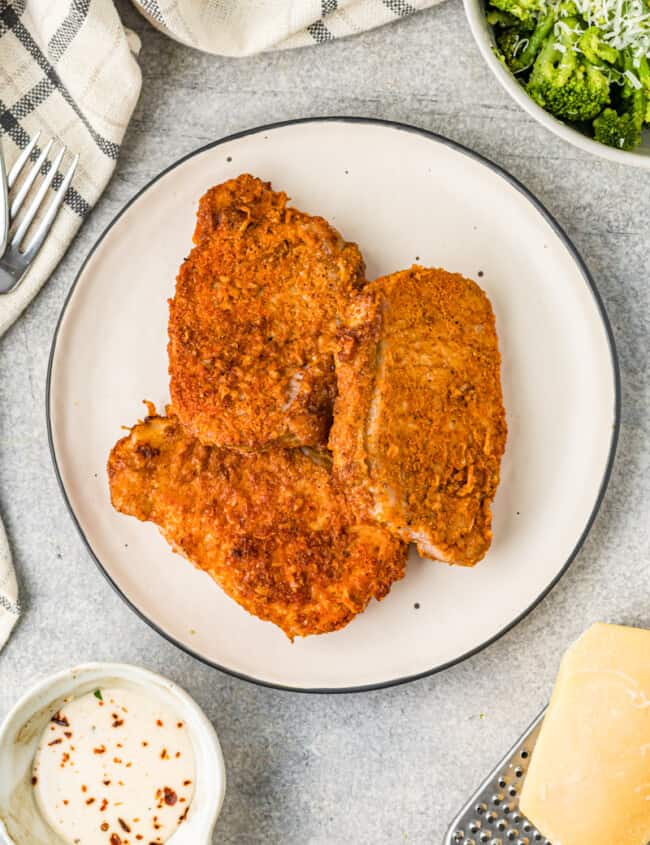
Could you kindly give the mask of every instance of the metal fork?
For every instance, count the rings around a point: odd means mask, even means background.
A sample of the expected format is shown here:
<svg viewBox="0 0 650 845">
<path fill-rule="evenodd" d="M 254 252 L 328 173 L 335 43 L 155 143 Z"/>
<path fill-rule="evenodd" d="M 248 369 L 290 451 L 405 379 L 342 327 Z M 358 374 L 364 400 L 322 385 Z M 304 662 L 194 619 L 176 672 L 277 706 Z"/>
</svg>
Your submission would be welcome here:
<svg viewBox="0 0 650 845">
<path fill-rule="evenodd" d="M 54 194 L 30 240 L 21 251 L 26 235 L 44 201 L 66 153 L 66 147 L 62 145 L 20 221 L 18 215 L 52 148 L 54 140 L 50 140 L 44 147 L 13 198 L 10 193 L 37 144 L 40 136 L 38 131 L 22 152 L 6 176 L 4 164 L 0 164 L 0 278 L 0 294 L 9 293 L 19 283 L 39 251 L 56 217 L 75 172 L 79 159 L 77 154 L 63 177 L 61 184 Z M 17 224 L 13 232 L 8 230 L 13 224 Z"/>
</svg>

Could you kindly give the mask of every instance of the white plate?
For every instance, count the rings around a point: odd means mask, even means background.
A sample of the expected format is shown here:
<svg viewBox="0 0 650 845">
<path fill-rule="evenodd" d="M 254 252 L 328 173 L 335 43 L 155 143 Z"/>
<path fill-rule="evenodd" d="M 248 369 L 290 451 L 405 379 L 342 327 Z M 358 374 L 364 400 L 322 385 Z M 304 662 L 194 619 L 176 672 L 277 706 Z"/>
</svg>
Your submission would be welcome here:
<svg viewBox="0 0 650 845">
<path fill-rule="evenodd" d="M 410 127 L 366 120 L 314 119 L 261 128 L 222 140 L 181 160 L 150 183 L 113 221 L 87 257 L 65 305 L 53 343 L 48 388 L 48 413 L 53 457 L 67 502 L 91 553 L 115 587 L 136 611 L 174 643 L 214 666 L 258 682 L 302 690 L 349 690 L 396 683 L 449 666 L 492 641 L 533 607 L 561 575 L 583 541 L 603 495 L 615 448 L 619 403 L 618 374 L 611 332 L 594 284 L 565 234 L 525 188 L 490 162 L 442 138 Z M 110 506 L 105 468 L 107 454 L 126 426 L 144 415 L 143 398 L 163 407 L 168 398 L 166 342 L 167 300 L 173 293 L 177 268 L 190 248 L 197 199 L 208 187 L 247 170 L 286 190 L 299 208 L 325 216 L 364 251 L 370 278 L 419 262 L 458 271 L 479 281 L 494 303 L 503 361 L 502 376 L 509 431 L 501 483 L 494 507 L 494 542 L 488 557 L 474 569 L 453 568 L 412 556 L 405 579 L 343 630 L 291 644 L 278 628 L 247 615 L 205 575 L 171 552 L 155 526 L 116 513 Z"/>
</svg>

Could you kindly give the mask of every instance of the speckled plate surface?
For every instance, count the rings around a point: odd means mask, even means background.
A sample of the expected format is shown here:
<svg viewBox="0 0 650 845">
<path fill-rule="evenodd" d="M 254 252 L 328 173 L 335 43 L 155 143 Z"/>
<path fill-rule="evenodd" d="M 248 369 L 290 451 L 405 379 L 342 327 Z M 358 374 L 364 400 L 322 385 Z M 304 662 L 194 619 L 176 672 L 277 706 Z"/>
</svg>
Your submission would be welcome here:
<svg viewBox="0 0 650 845">
<path fill-rule="evenodd" d="M 350 691 L 398 683 L 445 668 L 490 643 L 525 615 L 561 576 L 585 538 L 603 496 L 615 450 L 619 415 L 618 369 L 610 328 L 594 284 L 571 243 L 543 207 L 516 181 L 487 160 L 440 137 L 409 127 L 376 121 L 333 118 L 300 121 L 260 128 L 218 141 L 177 162 L 143 189 L 110 224 L 85 261 L 64 307 L 52 347 L 46 402 L 53 458 L 68 505 L 93 558 L 131 607 L 171 641 L 213 666 L 260 683 L 307 691 Z M 458 271 L 477 280 L 489 294 L 495 311 L 503 360 L 502 379 L 510 433 L 494 510 L 494 542 L 488 557 L 474 569 L 453 568 L 411 556 L 406 576 L 383 602 L 373 604 L 344 630 L 291 644 L 279 630 L 250 616 L 226 597 L 210 579 L 171 552 L 155 527 L 115 513 L 110 506 L 105 466 L 110 447 L 143 413 L 143 398 L 163 407 L 168 398 L 166 343 L 167 298 L 173 294 L 176 270 L 190 247 L 197 200 L 207 187 L 248 170 L 287 191 L 299 208 L 325 216 L 364 252 L 370 278 L 419 262 Z"/>
</svg>

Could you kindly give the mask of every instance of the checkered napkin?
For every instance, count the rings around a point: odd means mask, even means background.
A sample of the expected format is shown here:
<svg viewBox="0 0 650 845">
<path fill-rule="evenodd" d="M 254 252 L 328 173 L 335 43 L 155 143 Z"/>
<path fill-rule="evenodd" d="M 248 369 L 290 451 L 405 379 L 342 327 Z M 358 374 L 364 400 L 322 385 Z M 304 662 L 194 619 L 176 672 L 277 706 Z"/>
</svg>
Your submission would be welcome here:
<svg viewBox="0 0 650 845">
<path fill-rule="evenodd" d="M 138 38 L 125 30 L 111 1 L 99 0 L 0 0 L 0 144 L 8 169 L 36 132 L 41 129 L 40 145 L 52 138 L 58 138 L 69 149 L 69 156 L 79 153 L 80 162 L 60 213 L 34 264 L 18 288 L 7 295 L 0 295 L 0 335 L 13 323 L 52 272 L 81 224 L 102 192 L 114 169 L 122 139 L 140 91 L 141 77 L 135 57 L 139 48 Z M 0 521 L 0 648 L 5 643 L 19 614 L 16 580 L 5 533 Z M 58 187 L 63 176 L 58 173 L 53 186 Z M 66 157 L 61 165 L 64 171 L 70 159 Z M 39 145 L 34 152 L 34 159 L 40 152 Z"/>
<path fill-rule="evenodd" d="M 243 56 L 266 50 L 285 49 L 308 46 L 359 33 L 408 16 L 419 10 L 438 4 L 439 0 L 311 0 L 133 0 L 134 4 L 151 23 L 162 31 L 185 44 L 207 52 L 229 56 Z"/>
</svg>

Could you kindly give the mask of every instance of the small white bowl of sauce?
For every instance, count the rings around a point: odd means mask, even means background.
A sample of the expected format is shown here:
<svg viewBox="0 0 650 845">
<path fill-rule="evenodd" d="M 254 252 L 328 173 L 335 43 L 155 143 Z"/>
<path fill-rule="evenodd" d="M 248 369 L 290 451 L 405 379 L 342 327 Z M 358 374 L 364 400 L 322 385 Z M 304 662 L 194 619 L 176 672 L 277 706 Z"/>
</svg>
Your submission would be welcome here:
<svg viewBox="0 0 650 845">
<path fill-rule="evenodd" d="M 90 663 L 50 676 L 29 691 L 15 706 L 0 727 L 0 833 L 10 845 L 134 845 L 209 845 L 223 801 L 226 781 L 222 752 L 213 726 L 190 696 L 169 680 L 141 668 L 124 664 Z"/>
</svg>

